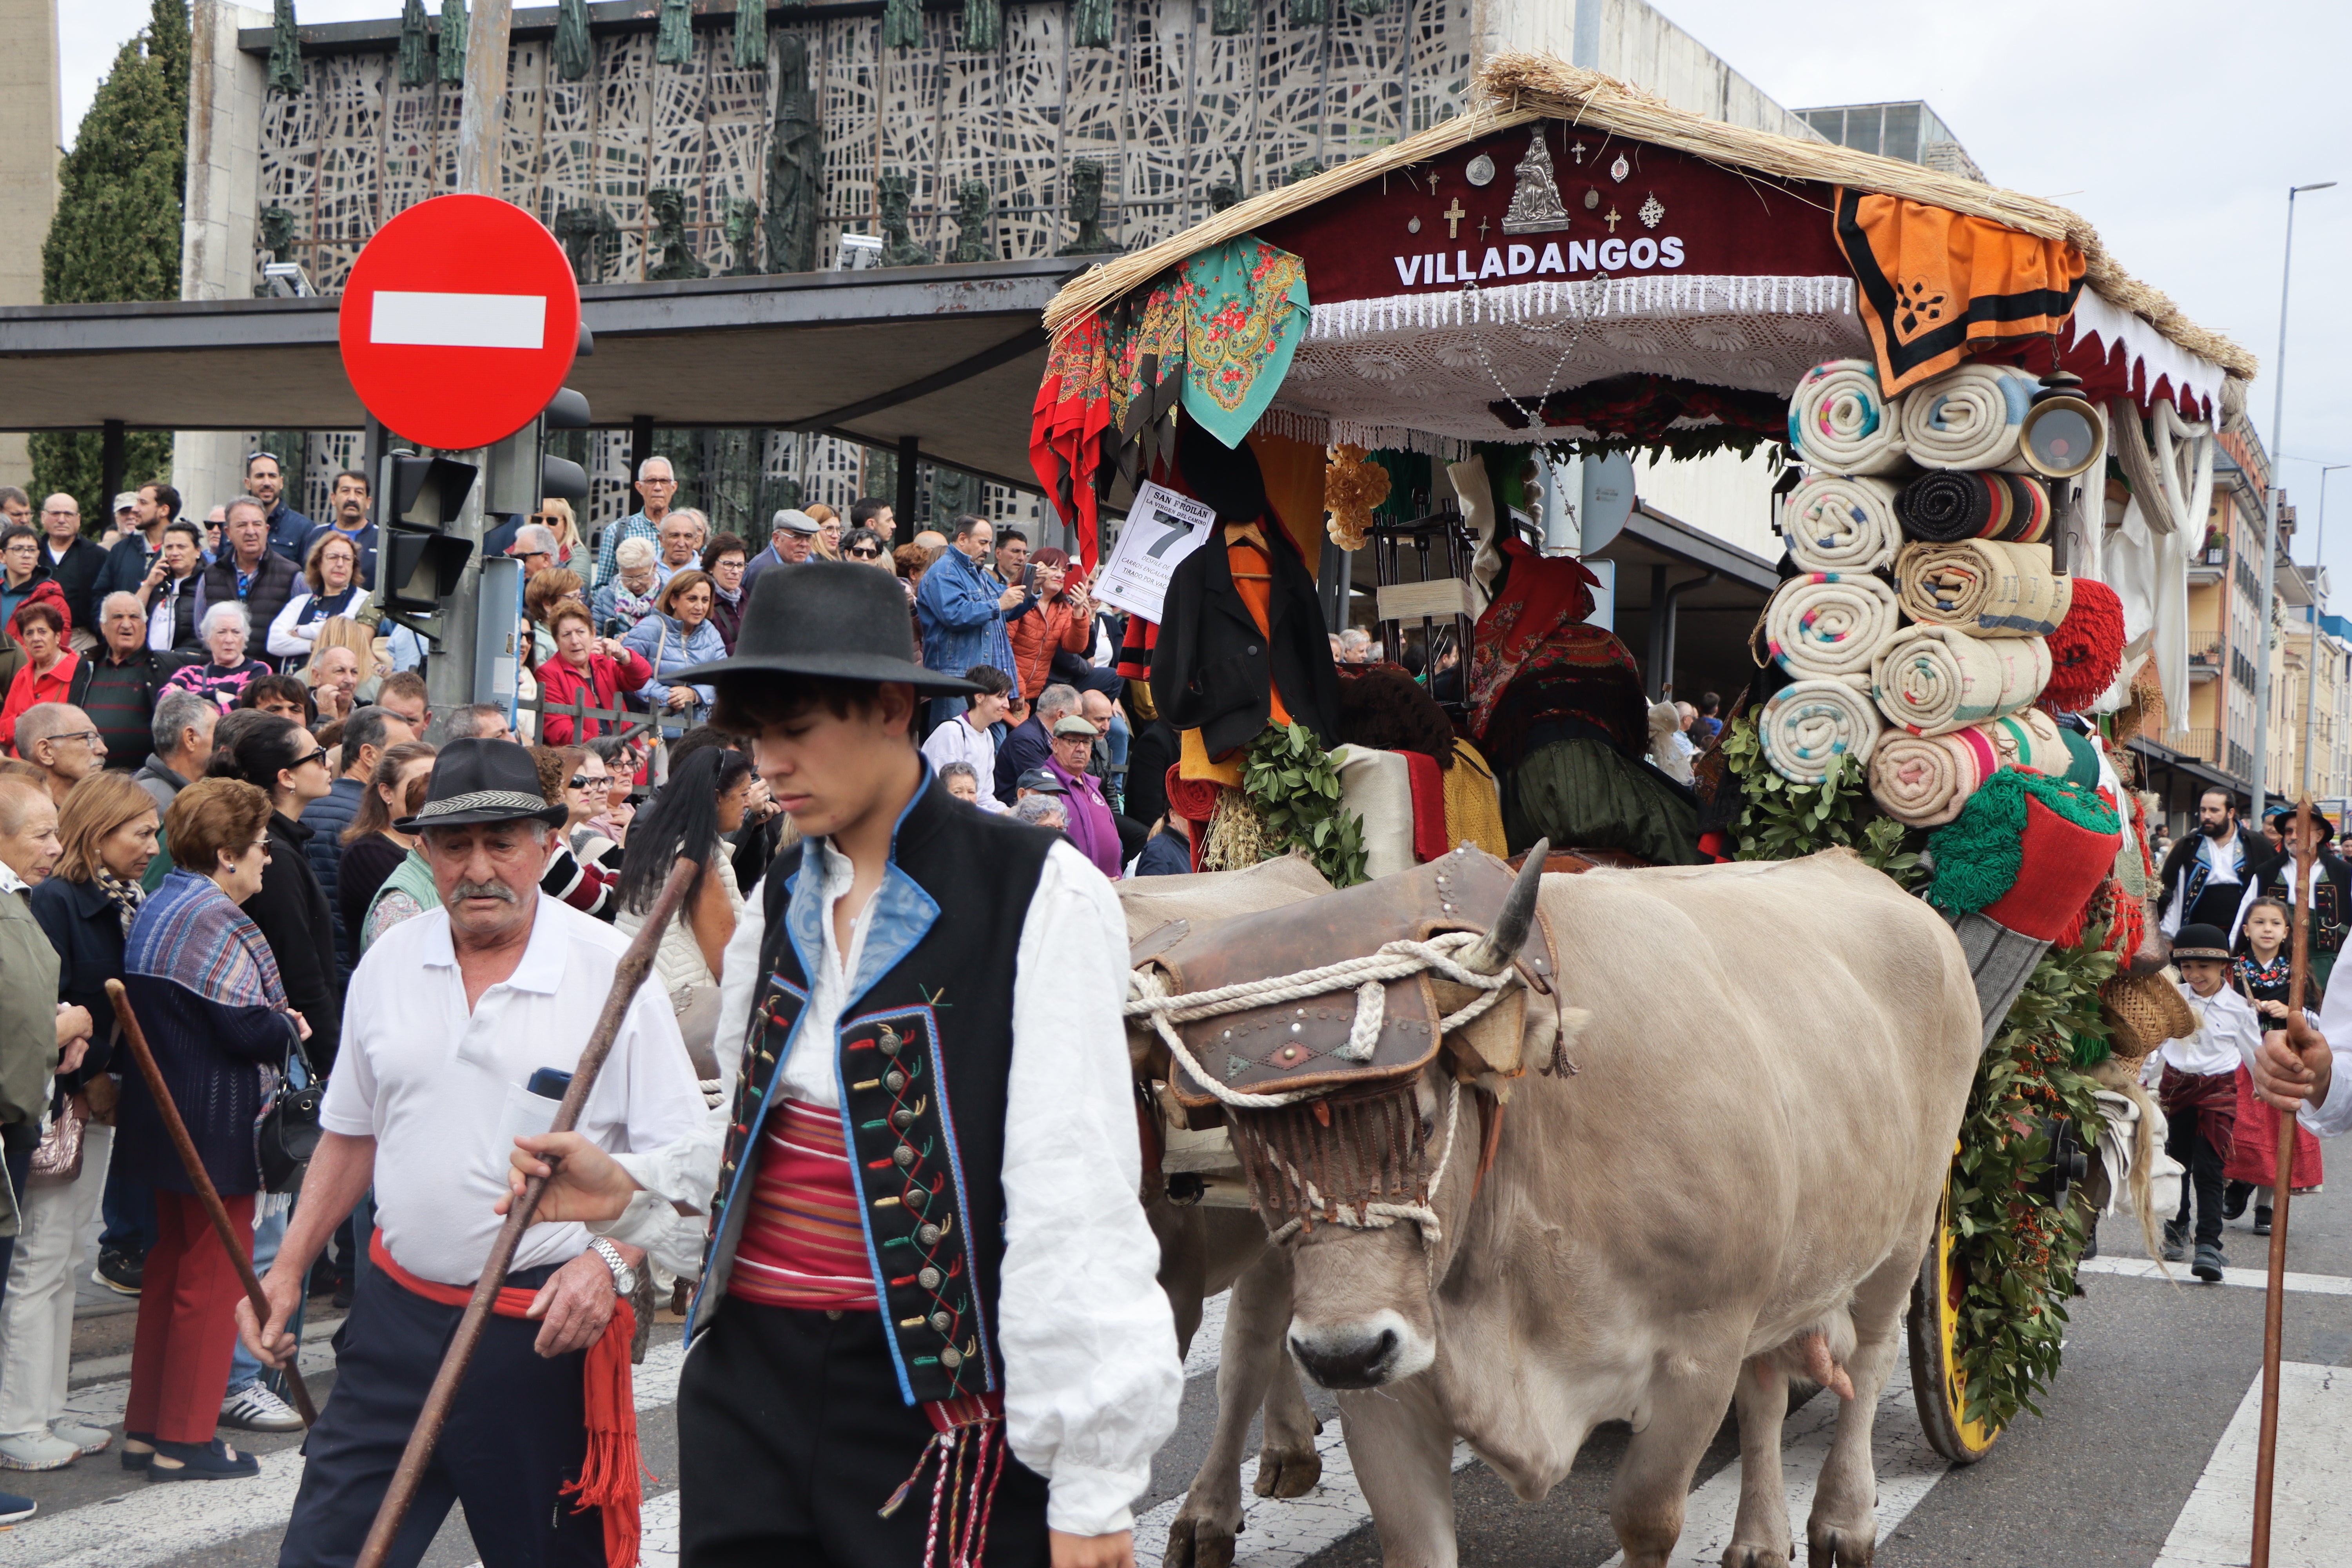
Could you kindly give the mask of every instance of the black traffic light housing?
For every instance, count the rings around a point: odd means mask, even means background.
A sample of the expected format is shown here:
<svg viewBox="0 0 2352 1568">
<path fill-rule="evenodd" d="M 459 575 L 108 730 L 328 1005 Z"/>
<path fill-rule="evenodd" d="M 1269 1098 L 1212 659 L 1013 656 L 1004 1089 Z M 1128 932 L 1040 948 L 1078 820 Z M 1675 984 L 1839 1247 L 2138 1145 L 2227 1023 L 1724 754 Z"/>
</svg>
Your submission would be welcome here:
<svg viewBox="0 0 2352 1568">
<path fill-rule="evenodd" d="M 578 504 L 588 499 L 589 482 L 582 465 L 545 454 L 545 432 L 590 428 L 591 408 L 584 395 L 568 387 L 559 389 L 536 418 L 488 451 L 489 475 L 484 511 L 509 517 L 523 517 L 538 511 L 544 498 L 558 498 Z M 577 355 L 593 355 L 593 336 L 583 321 L 579 330 Z"/>
<path fill-rule="evenodd" d="M 381 602 L 389 611 L 432 614 L 457 590 L 473 549 L 472 542 L 446 532 L 457 519 L 478 475 L 476 467 L 444 458 L 423 458 L 397 450 L 384 456 L 380 488 L 384 524 L 381 542 L 379 576 Z"/>
</svg>

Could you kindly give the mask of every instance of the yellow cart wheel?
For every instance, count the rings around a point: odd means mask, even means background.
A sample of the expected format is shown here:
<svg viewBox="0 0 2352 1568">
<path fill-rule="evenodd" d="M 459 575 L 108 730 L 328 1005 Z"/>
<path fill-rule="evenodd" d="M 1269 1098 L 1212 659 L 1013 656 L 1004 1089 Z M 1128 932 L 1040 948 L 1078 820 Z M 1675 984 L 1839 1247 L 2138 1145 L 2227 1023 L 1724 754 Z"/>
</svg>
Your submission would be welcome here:
<svg viewBox="0 0 2352 1568">
<path fill-rule="evenodd" d="M 1939 1207 L 1936 1234 L 1914 1286 L 1907 1320 L 1909 1348 L 1915 1400 L 1927 1440 L 1937 1453 L 1955 1464 L 1971 1464 L 1985 1457 L 2000 1436 L 2000 1426 L 1965 1418 L 1966 1387 L 1959 1355 L 1959 1306 L 1965 1286 L 1948 1202 Z"/>
</svg>

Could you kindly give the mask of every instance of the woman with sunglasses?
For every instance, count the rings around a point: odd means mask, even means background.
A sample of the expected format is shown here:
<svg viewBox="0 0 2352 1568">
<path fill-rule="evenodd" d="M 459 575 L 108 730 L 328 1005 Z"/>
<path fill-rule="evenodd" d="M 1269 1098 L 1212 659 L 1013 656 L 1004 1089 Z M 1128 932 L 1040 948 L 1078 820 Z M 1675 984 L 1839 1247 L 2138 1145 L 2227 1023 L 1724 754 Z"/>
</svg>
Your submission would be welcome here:
<svg viewBox="0 0 2352 1568">
<path fill-rule="evenodd" d="M 299 820 L 309 805 L 332 791 L 326 752 L 309 730 L 285 717 L 247 710 L 226 716 L 217 728 L 207 776 L 244 781 L 265 791 L 272 805 L 267 829 L 270 856 L 258 890 L 242 901 L 245 912 L 260 930 L 276 962 L 289 1004 L 310 1022 L 312 1032 L 308 1050 L 320 1074 L 331 1070 L 337 1048 L 342 990 L 331 939 L 336 916 L 310 864 L 307 846 L 314 832 Z"/>
<path fill-rule="evenodd" d="M 715 596 L 709 619 L 719 631 L 728 654 L 733 655 L 745 597 L 743 580 L 751 552 L 745 540 L 731 533 L 721 533 L 713 538 L 701 554 L 700 567 L 711 579 Z"/>
<path fill-rule="evenodd" d="M 561 498 L 544 498 L 540 511 L 530 515 L 528 521 L 546 526 L 555 534 L 557 548 L 551 565 L 570 568 L 576 572 L 584 571 L 587 555 L 579 533 L 573 510 L 570 502 Z"/>
<path fill-rule="evenodd" d="M 896 572 L 887 541 L 877 531 L 870 528 L 859 528 L 851 531 L 843 537 L 840 558 L 856 563 L 873 565 Z"/>
</svg>

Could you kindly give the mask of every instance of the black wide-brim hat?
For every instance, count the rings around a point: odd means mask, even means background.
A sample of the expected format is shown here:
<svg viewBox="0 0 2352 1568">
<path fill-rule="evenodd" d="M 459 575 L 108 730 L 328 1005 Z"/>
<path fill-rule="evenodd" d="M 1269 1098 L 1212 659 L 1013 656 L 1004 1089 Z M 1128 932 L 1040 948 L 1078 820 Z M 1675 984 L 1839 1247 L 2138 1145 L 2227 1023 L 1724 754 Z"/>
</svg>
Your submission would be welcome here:
<svg viewBox="0 0 2352 1568">
<path fill-rule="evenodd" d="M 2204 923 L 2192 923 L 2182 926 L 2171 941 L 2170 955 L 2174 960 L 2197 959 L 2229 962 L 2231 957 L 2227 934 L 2216 926 Z"/>
<path fill-rule="evenodd" d="M 908 658 L 910 637 L 907 599 L 897 577 L 869 565 L 814 561 L 805 563 L 772 565 L 756 579 L 741 616 L 735 651 L 730 657 L 671 673 L 668 681 L 696 683 L 747 675 L 781 674 L 879 683 L 903 683 L 937 694 L 970 694 L 981 689 L 960 676 L 929 669 Z"/>
<path fill-rule="evenodd" d="M 448 742 L 436 755 L 425 802 L 417 814 L 394 823 L 395 831 L 411 835 L 427 828 L 470 826 L 532 819 L 561 827 L 570 815 L 565 805 L 550 805 L 541 789 L 538 770 L 529 750 L 513 742 L 470 737 Z"/>
<path fill-rule="evenodd" d="M 2269 814 L 2269 823 L 2284 836 L 2293 826 L 2298 808 L 2293 805 L 2276 808 Z M 2336 833 L 2335 825 L 2330 818 L 2315 809 L 2312 814 L 2311 820 L 2323 844 L 2331 842 Z"/>
</svg>

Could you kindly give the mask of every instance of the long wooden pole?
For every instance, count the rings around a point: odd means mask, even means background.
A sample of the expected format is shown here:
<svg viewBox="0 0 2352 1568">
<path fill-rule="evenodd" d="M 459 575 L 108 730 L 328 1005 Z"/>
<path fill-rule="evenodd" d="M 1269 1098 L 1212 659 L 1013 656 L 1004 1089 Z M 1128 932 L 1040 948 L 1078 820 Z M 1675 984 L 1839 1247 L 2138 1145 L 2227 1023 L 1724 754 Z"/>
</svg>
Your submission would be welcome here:
<svg viewBox="0 0 2352 1568">
<path fill-rule="evenodd" d="M 508 1213 L 416 1421 L 392 1480 L 355 1563 L 355 1568 L 382 1568 L 419 1486 L 462 1379 L 487 1325 L 523 1234 L 531 1224 L 547 1179 L 532 1176 Z M 652 964 L 656 947 L 677 913 L 696 869 L 696 861 L 682 857 L 676 862 L 650 910 L 617 964 L 610 992 L 549 1131 L 568 1132 L 575 1126 L 634 999 Z"/>
<path fill-rule="evenodd" d="M 2279 1411 L 2285 1265 L 2292 1164 L 2298 1119 L 2295 1110 L 2281 1110 L 2276 1144 L 2263 1355 L 2263 1392 L 2260 1418 L 2251 1568 L 2268 1568 Z M 2291 973 L 2288 1005 L 2290 1018 L 2303 1010 L 2309 966 L 2309 928 L 2315 891 L 2311 880 L 2316 844 L 2310 794 L 2305 790 L 2299 801 L 2294 823 L 2296 888 L 2291 890 Z"/>
<path fill-rule="evenodd" d="M 162 1117 L 170 1138 L 224 1248 L 236 1266 L 259 1323 L 268 1325 L 271 1309 L 251 1261 L 251 1227 L 240 1237 L 204 1165 L 120 980 L 109 978 L 104 985 L 119 1025 Z M 316 1413 L 294 1357 L 283 1368 L 295 1406 L 306 1428 L 315 1424 Z"/>
</svg>

